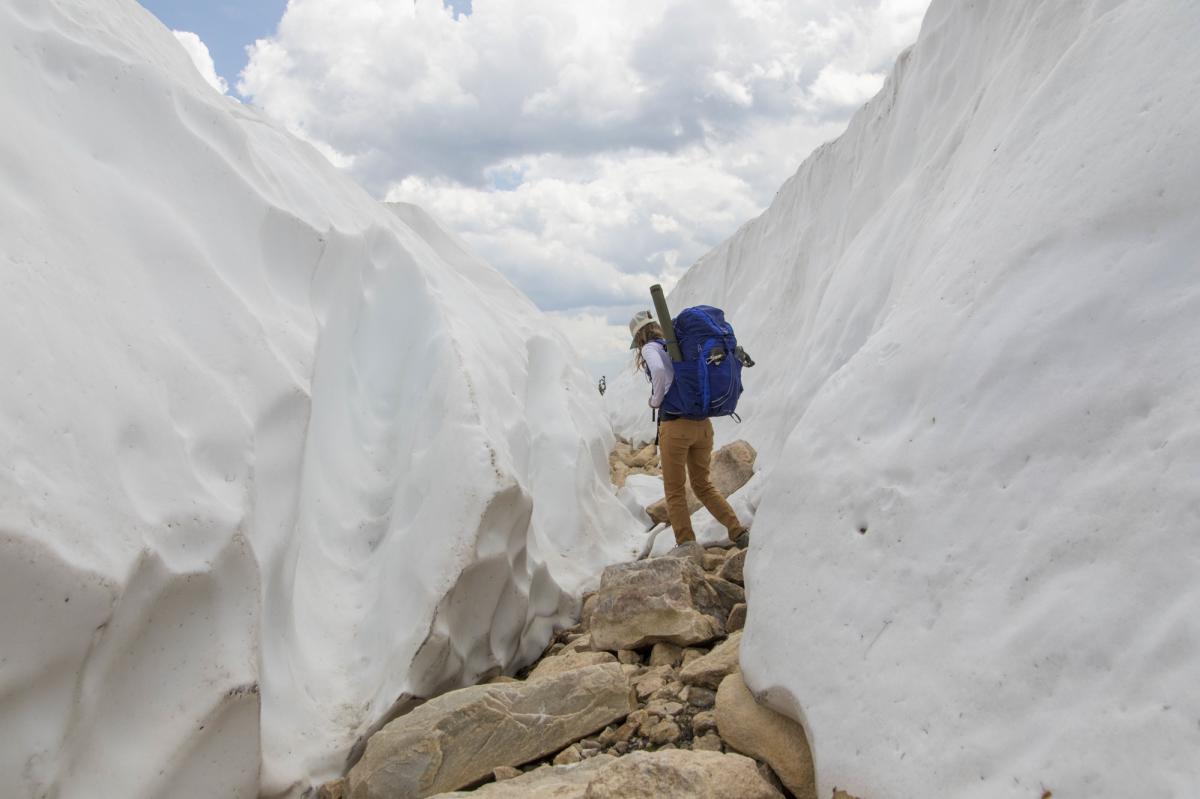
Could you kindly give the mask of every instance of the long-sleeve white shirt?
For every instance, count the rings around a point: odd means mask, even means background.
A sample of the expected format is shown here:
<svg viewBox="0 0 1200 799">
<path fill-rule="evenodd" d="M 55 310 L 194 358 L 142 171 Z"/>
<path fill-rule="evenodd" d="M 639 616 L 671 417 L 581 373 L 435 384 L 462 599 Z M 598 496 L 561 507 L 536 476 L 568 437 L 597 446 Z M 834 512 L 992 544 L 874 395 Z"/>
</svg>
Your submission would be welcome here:
<svg viewBox="0 0 1200 799">
<path fill-rule="evenodd" d="M 674 370 L 673 365 L 662 343 L 653 340 L 642 347 L 641 354 L 649 369 L 652 387 L 652 393 L 649 403 L 652 408 L 659 408 L 674 379 Z"/>
</svg>

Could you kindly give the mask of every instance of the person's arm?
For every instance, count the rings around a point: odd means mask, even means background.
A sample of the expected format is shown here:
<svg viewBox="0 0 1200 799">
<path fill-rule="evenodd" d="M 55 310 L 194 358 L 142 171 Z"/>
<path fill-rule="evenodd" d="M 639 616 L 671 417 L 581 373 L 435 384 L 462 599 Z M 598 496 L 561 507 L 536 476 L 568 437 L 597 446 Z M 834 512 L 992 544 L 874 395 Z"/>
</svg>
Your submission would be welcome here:
<svg viewBox="0 0 1200 799">
<path fill-rule="evenodd" d="M 649 403 L 652 408 L 659 408 L 673 380 L 673 370 L 668 361 L 665 350 L 662 345 L 656 342 L 650 342 L 643 347 L 642 355 L 650 372 L 652 391 Z"/>
</svg>

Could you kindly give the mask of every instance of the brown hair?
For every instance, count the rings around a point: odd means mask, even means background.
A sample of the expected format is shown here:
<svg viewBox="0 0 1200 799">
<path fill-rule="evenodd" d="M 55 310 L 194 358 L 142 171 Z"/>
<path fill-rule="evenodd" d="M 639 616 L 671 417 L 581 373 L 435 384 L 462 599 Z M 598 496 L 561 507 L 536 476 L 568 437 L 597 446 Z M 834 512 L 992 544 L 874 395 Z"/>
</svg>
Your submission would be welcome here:
<svg viewBox="0 0 1200 799">
<path fill-rule="evenodd" d="M 638 330 L 634 337 L 633 341 L 636 352 L 634 363 L 634 369 L 642 373 L 646 368 L 646 363 L 642 353 L 642 348 L 648 343 L 653 340 L 663 338 L 661 328 L 657 322 L 651 322 Z"/>
</svg>

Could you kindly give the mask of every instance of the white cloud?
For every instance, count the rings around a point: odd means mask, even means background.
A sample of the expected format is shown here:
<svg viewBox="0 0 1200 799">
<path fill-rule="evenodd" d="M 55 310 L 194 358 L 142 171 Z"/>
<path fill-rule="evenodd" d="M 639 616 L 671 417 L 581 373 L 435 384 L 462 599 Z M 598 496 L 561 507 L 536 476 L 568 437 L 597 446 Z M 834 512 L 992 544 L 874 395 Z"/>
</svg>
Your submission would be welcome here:
<svg viewBox="0 0 1200 799">
<path fill-rule="evenodd" d="M 569 316 L 587 307 L 619 327 L 618 311 L 642 304 L 651 282 L 673 283 L 692 262 L 764 208 L 780 185 L 815 146 L 839 134 L 855 107 L 877 90 L 901 48 L 914 41 L 928 0 L 607 0 L 603 4 L 550 0 L 474 0 L 472 14 L 456 16 L 438 0 L 308 0 L 290 3 L 275 37 L 255 43 L 238 89 L 350 172 L 379 197 L 419 203 L 440 217 L 544 308 Z M 576 320 L 575 329 L 600 331 Z"/>
<path fill-rule="evenodd" d="M 171 31 L 187 52 L 197 70 L 209 85 L 222 94 L 228 93 L 229 86 L 226 80 L 218 75 L 215 70 L 215 64 L 207 47 L 197 34 L 192 32 L 175 30 Z"/>
</svg>

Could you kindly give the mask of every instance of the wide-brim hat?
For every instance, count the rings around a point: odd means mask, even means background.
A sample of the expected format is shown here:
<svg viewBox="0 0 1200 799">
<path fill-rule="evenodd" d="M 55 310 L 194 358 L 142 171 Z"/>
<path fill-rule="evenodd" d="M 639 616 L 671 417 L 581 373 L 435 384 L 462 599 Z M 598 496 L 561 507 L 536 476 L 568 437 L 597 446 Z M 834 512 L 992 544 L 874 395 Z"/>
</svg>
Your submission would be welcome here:
<svg viewBox="0 0 1200 799">
<path fill-rule="evenodd" d="M 640 330 L 648 325 L 655 323 L 655 319 L 650 311 L 639 311 L 630 321 L 629 326 L 631 337 L 630 349 L 636 349 L 636 338 L 637 334 Z"/>
</svg>

